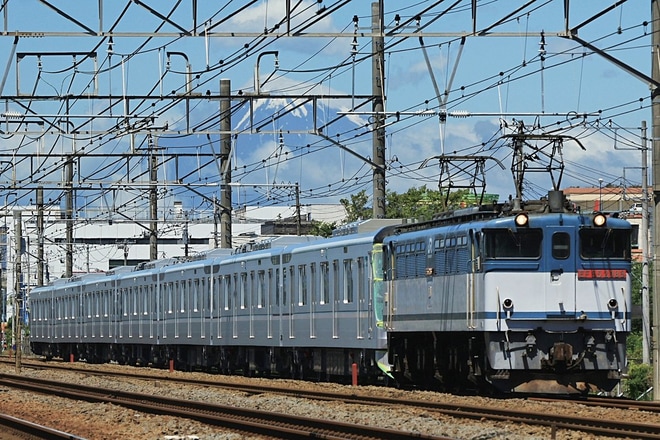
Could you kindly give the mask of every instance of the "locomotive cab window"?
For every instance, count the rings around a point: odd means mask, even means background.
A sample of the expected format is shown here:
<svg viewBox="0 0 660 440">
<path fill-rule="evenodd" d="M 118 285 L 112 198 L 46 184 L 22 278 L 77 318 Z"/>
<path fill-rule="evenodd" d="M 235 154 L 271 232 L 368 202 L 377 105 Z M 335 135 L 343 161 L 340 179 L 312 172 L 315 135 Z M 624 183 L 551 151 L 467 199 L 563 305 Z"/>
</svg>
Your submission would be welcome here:
<svg viewBox="0 0 660 440">
<path fill-rule="evenodd" d="M 541 246 L 543 235 L 542 230 L 538 229 L 520 229 L 516 230 L 508 229 L 486 229 L 484 232 L 485 254 L 486 259 L 514 258 L 535 259 L 540 258 L 541 254 Z"/>
<path fill-rule="evenodd" d="M 631 244 L 631 239 L 630 230 L 626 229 L 584 228 L 579 231 L 580 243 L 580 254 L 582 258 L 591 259 L 601 259 L 605 258 L 612 259 L 630 259 L 630 255 L 629 251 Z"/>
<path fill-rule="evenodd" d="M 565 259 L 569 258 L 570 254 L 570 235 L 564 232 L 561 232 L 553 234 L 552 239 L 552 254 L 553 258 L 558 259 Z"/>
</svg>

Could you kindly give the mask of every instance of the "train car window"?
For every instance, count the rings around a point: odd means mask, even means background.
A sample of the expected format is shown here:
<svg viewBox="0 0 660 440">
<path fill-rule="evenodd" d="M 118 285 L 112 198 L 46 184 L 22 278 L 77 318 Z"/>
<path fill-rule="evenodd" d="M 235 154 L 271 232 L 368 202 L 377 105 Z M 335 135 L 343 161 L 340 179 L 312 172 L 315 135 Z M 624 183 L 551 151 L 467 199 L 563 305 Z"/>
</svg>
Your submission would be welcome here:
<svg viewBox="0 0 660 440">
<path fill-rule="evenodd" d="M 292 257 L 291 253 L 287 253 L 282 255 L 282 263 L 285 264 L 289 263 L 290 262 Z"/>
<path fill-rule="evenodd" d="M 206 310 L 206 306 L 208 305 L 210 306 L 209 300 L 210 296 L 209 288 L 210 286 L 210 278 L 203 277 L 200 282 L 201 282 L 200 288 L 201 296 L 200 304 L 202 311 Z"/>
<path fill-rule="evenodd" d="M 263 308 L 265 304 L 264 297 L 265 289 L 265 272 L 262 270 L 257 273 L 257 308 Z"/>
<path fill-rule="evenodd" d="M 338 260 L 333 260 L 332 274 L 333 288 L 333 304 L 339 302 L 339 291 L 340 287 L 339 280 L 339 273 L 340 269 Z"/>
<path fill-rule="evenodd" d="M 147 289 L 146 286 L 139 286 L 138 291 L 138 304 L 142 304 L 142 313 L 145 314 L 146 310 Z M 139 308 L 136 307 L 136 312 L 140 312 Z"/>
<path fill-rule="evenodd" d="M 269 314 L 270 312 L 270 308 L 271 308 L 273 304 L 273 300 L 272 296 L 274 291 L 275 291 L 274 281 L 273 270 L 269 268 L 268 273 L 268 282 L 267 286 L 268 290 L 266 297 L 268 301 L 268 302 Z"/>
<path fill-rule="evenodd" d="M 559 232 L 552 235 L 552 254 L 553 258 L 558 259 L 565 259 L 569 258 L 570 254 L 570 234 L 562 232 Z"/>
<path fill-rule="evenodd" d="M 102 293 L 103 297 L 103 315 L 104 317 L 108 317 L 109 292 L 108 290 L 104 290 Z"/>
<path fill-rule="evenodd" d="M 255 283 L 255 272 L 251 271 L 249 275 L 249 287 L 248 291 L 249 297 L 249 305 L 250 309 L 254 309 L 257 304 L 257 298 L 256 300 L 257 292 L 257 286 Z"/>
<path fill-rule="evenodd" d="M 148 286 L 148 293 L 144 303 L 145 307 L 144 315 L 148 315 L 150 309 L 149 305 L 151 304 L 153 309 L 153 303 L 150 303 L 152 299 L 157 300 L 156 294 L 156 290 L 155 286 L 152 284 Z"/>
<path fill-rule="evenodd" d="M 543 234 L 541 229 L 519 229 L 515 231 L 508 229 L 485 229 L 484 233 L 485 255 L 486 259 L 511 258 L 519 258 L 536 259 L 541 257 L 541 246 Z"/>
<path fill-rule="evenodd" d="M 365 288 L 367 280 L 366 275 L 366 265 L 364 257 L 357 257 L 357 271 L 358 269 L 357 278 L 357 300 L 359 304 L 362 304 L 365 298 L 365 294 L 366 288 Z"/>
<path fill-rule="evenodd" d="M 325 304 L 329 303 L 329 291 L 330 287 L 329 276 L 329 264 L 326 262 L 321 262 L 320 265 L 321 274 L 320 281 L 320 292 L 321 296 L 320 300 L 320 304 Z"/>
<path fill-rule="evenodd" d="M 282 280 L 282 284 L 284 287 L 282 290 L 282 306 L 289 304 L 289 301 L 293 302 L 293 296 L 291 286 L 293 285 L 294 267 L 290 266 L 288 271 L 289 273 L 287 276 L 287 270 L 285 269 L 282 270 L 282 274 L 284 277 Z M 291 294 L 291 296 L 288 295 Z"/>
<path fill-rule="evenodd" d="M 247 290 L 246 292 L 247 284 L 247 273 L 244 272 L 240 274 L 240 308 L 242 309 L 246 309 L 247 307 Z"/>
<path fill-rule="evenodd" d="M 233 300 L 232 304 L 236 304 L 237 306 L 238 307 L 243 305 L 239 303 L 239 298 L 238 298 L 240 286 L 239 288 L 239 278 L 238 274 L 235 273 L 233 277 L 233 287 L 231 292 Z"/>
<path fill-rule="evenodd" d="M 310 280 L 310 289 L 309 293 L 312 303 L 314 303 L 316 298 L 317 298 L 317 274 L 316 263 L 311 263 L 310 266 L 310 272 L 309 276 Z"/>
<path fill-rule="evenodd" d="M 231 285 L 231 279 L 230 275 L 225 275 L 223 278 L 223 289 L 224 309 L 229 311 L 231 303 L 230 297 Z"/>
<path fill-rule="evenodd" d="M 280 263 L 280 256 L 278 255 L 273 255 L 275 256 L 271 256 L 271 264 L 274 265 L 279 265 Z"/>
<path fill-rule="evenodd" d="M 178 296 L 179 312 L 179 313 L 183 313 L 185 311 L 184 294 L 183 289 L 184 291 L 184 281 L 175 281 L 174 285 L 175 295 L 176 296 Z"/>
<path fill-rule="evenodd" d="M 92 311 L 89 294 L 85 294 L 84 297 L 84 304 L 87 311 L 87 318 L 91 318 Z M 66 316 L 66 311 L 68 311 L 68 306 L 65 309 L 65 320 L 68 316 L 67 314 Z M 67 306 L 69 302 L 69 300 L 68 296 L 65 300 L 66 300 Z"/>
<path fill-rule="evenodd" d="M 123 311 L 123 316 L 128 316 L 129 309 L 128 306 L 129 297 L 128 294 L 129 294 L 127 288 L 123 288 L 121 291 Z"/>
<path fill-rule="evenodd" d="M 98 291 L 93 292 L 93 293 L 95 309 L 95 317 L 100 317 L 100 296 Z"/>
<path fill-rule="evenodd" d="M 631 238 L 629 230 L 625 229 L 584 228 L 579 231 L 580 243 L 580 254 L 582 258 L 589 259 L 618 259 L 625 260 L 630 259 Z"/>
<path fill-rule="evenodd" d="M 354 283 L 352 267 L 352 259 L 347 259 L 343 261 L 344 267 L 344 272 L 343 270 L 344 278 L 344 289 L 343 303 L 352 303 L 354 295 Z"/>
<path fill-rule="evenodd" d="M 198 312 L 199 310 L 199 298 L 200 292 L 199 279 L 194 279 L 196 280 L 193 280 L 192 292 L 193 300 L 192 309 L 193 307 L 193 312 Z"/>
<path fill-rule="evenodd" d="M 212 273 L 209 283 L 209 297 L 208 302 L 209 310 L 212 314 L 217 309 L 217 301 L 219 289 L 219 277 L 214 277 Z"/>
<path fill-rule="evenodd" d="M 167 289 L 168 302 L 168 306 L 167 309 L 169 314 L 173 314 L 173 283 L 169 282 L 166 287 Z"/>
<path fill-rule="evenodd" d="M 307 301 L 307 282 L 306 265 L 298 265 L 298 294 L 299 292 L 298 305 L 301 306 L 306 305 Z"/>
<path fill-rule="evenodd" d="M 280 284 L 280 269 L 278 268 L 276 269 L 275 270 L 275 305 L 279 306 L 280 304 L 281 287 Z"/>
</svg>

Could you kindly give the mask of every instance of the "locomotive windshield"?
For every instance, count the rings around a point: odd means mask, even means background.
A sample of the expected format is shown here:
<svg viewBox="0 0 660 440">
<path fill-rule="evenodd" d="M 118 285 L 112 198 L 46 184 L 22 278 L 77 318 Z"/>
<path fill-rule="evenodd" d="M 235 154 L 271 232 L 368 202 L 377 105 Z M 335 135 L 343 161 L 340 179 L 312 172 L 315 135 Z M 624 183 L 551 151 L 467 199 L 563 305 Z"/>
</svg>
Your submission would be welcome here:
<svg viewBox="0 0 660 440">
<path fill-rule="evenodd" d="M 582 258 L 591 259 L 601 259 L 605 258 L 612 259 L 629 259 L 630 255 L 631 239 L 630 230 L 619 229 L 584 228 L 579 231 L 580 243 L 580 254 Z"/>
<path fill-rule="evenodd" d="M 485 254 L 485 259 L 518 258 L 535 259 L 541 257 L 541 246 L 543 234 L 541 229 L 519 229 L 515 231 L 510 229 L 486 229 L 484 232 Z"/>
</svg>

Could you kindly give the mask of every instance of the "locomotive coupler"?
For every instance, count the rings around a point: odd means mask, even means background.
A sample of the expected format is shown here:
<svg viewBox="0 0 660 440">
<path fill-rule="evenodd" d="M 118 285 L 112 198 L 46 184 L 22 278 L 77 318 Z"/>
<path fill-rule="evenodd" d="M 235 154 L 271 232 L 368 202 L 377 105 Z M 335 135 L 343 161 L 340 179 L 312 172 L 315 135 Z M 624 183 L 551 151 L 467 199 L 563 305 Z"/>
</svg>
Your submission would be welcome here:
<svg viewBox="0 0 660 440">
<path fill-rule="evenodd" d="M 550 350 L 549 357 L 549 362 L 551 366 L 555 367 L 562 366 L 566 367 L 571 365 L 573 361 L 573 349 L 572 345 L 565 342 L 556 342 Z"/>
</svg>

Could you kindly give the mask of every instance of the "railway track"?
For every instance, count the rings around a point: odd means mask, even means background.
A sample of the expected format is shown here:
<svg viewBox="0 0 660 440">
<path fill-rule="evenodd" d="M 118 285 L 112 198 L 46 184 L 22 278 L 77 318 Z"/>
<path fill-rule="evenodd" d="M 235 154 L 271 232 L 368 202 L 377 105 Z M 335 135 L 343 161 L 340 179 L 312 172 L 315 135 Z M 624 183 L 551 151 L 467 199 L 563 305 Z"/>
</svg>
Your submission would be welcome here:
<svg viewBox="0 0 660 440">
<path fill-rule="evenodd" d="M 89 375 L 126 377 L 146 380 L 170 382 L 229 389 L 244 392 L 248 394 L 261 394 L 265 392 L 276 394 L 325 400 L 333 400 L 351 403 L 366 403 L 399 404 L 413 406 L 422 406 L 427 404 L 418 400 L 391 399 L 362 395 L 353 391 L 360 389 L 351 389 L 351 393 L 336 393 L 327 391 L 294 389 L 273 385 L 253 385 L 223 381 L 222 376 L 216 376 L 211 380 L 206 380 L 191 378 L 160 376 L 130 372 L 100 371 L 86 369 L 84 364 L 61 363 L 37 361 L 27 361 L 22 365 L 28 368 L 47 369 L 56 369 L 64 371 L 79 372 Z M 638 401 L 622 398 L 596 396 L 574 397 L 541 397 L 531 396 L 526 399 L 530 401 L 545 402 L 569 401 L 588 406 L 614 408 L 629 410 L 636 410 L 660 413 L 660 402 L 646 401 Z M 7 362 L 4 358 L 0 362 Z M 278 383 L 274 379 L 272 383 Z"/>
<path fill-rule="evenodd" d="M 654 401 L 637 401 L 623 398 L 594 396 L 588 396 L 588 397 L 573 399 L 571 400 L 586 406 L 601 407 L 645 411 L 655 413 L 660 413 L 660 402 Z M 530 397 L 527 399 L 531 401 L 548 402 L 556 402 L 559 398 L 548 397 L 550 398 L 534 397 Z"/>
<path fill-rule="evenodd" d="M 579 431 L 600 436 L 627 437 L 646 439 L 660 439 L 660 426 L 645 423 L 629 422 L 621 420 L 605 420 L 601 417 L 596 418 L 561 415 L 491 407 L 410 399 L 373 396 L 360 393 L 359 388 L 354 388 L 349 392 L 341 392 L 295 389 L 273 385 L 260 384 L 255 386 L 227 382 L 219 378 L 212 380 L 201 380 L 189 378 L 158 376 L 120 372 L 103 372 L 74 367 L 66 364 L 55 364 L 31 363 L 25 367 L 46 368 L 55 368 L 87 375 L 111 375 L 144 380 L 156 380 L 174 384 L 178 383 L 228 389 L 249 394 L 261 394 L 266 393 L 293 396 L 301 398 L 380 406 L 391 405 L 419 408 L 458 418 L 485 419 L 545 426 L 550 427 L 553 432 L 560 430 Z M 653 402 L 640 402 L 590 397 L 575 402 L 581 404 L 660 412 L 660 406 Z M 531 398 L 527 400 L 556 401 L 559 399 L 547 399 Z"/>
<path fill-rule="evenodd" d="M 4 414 L 0 414 L 0 424 L 2 431 L 3 438 L 16 438 L 32 440 L 52 439 L 53 440 L 59 439 L 80 440 L 84 440 L 84 438 L 68 433 L 57 430 L 25 420 Z"/>
<path fill-rule="evenodd" d="M 358 425 L 323 419 L 308 418 L 284 414 L 185 400 L 87 386 L 5 374 L 0 374 L 0 386 L 19 388 L 27 391 L 92 402 L 115 404 L 143 412 L 187 418 L 208 424 L 278 438 L 295 439 L 314 438 L 337 439 L 404 439 L 408 438 L 438 440 L 452 440 L 448 437 L 430 436 L 412 432 L 400 431 L 372 426 Z"/>
</svg>

